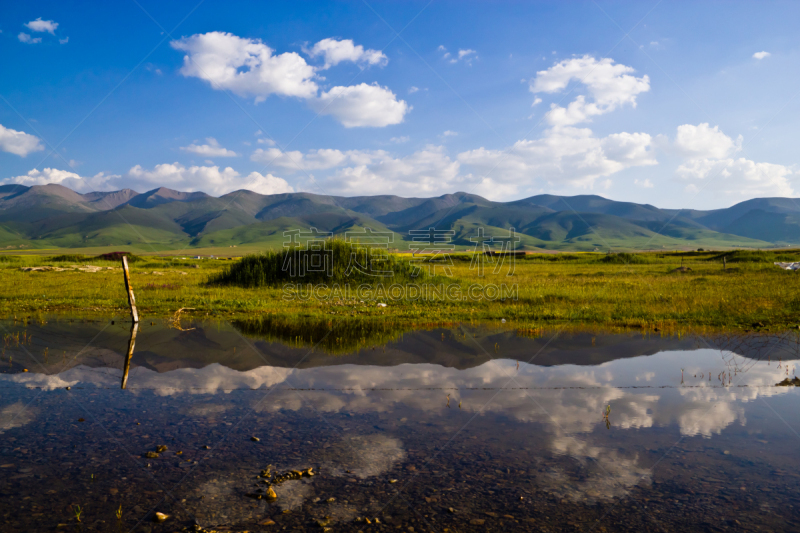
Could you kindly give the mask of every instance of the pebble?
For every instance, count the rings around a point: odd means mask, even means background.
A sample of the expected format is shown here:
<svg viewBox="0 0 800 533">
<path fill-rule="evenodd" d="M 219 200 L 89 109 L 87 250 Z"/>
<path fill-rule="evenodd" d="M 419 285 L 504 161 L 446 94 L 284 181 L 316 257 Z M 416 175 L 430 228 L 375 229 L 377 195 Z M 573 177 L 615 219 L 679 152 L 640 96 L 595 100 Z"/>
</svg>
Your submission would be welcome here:
<svg viewBox="0 0 800 533">
<path fill-rule="evenodd" d="M 169 517 L 169 515 L 160 512 L 156 512 L 154 517 L 156 522 L 162 522 L 166 521 Z"/>
<path fill-rule="evenodd" d="M 253 436 L 251 436 L 250 440 L 254 442 L 258 442 L 261 440 L 257 437 Z"/>
</svg>

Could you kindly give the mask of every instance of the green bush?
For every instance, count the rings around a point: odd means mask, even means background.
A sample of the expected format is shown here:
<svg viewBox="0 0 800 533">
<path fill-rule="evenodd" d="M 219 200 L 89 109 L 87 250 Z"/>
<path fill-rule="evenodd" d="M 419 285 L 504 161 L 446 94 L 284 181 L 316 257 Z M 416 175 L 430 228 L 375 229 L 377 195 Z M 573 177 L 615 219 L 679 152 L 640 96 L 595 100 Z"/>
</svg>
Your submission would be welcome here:
<svg viewBox="0 0 800 533">
<path fill-rule="evenodd" d="M 622 253 L 612 254 L 608 254 L 598 260 L 599 263 L 610 264 L 643 264 L 648 262 L 645 258 L 637 254 L 626 253 Z"/>
<path fill-rule="evenodd" d="M 96 259 L 107 261 L 120 262 L 123 256 L 127 256 L 128 262 L 131 263 L 142 260 L 143 259 L 139 257 L 130 252 L 124 251 L 116 251 L 98 255 Z"/>
<path fill-rule="evenodd" d="M 372 284 L 377 282 L 390 283 L 418 282 L 428 278 L 426 271 L 422 269 L 415 273 L 415 266 L 392 255 L 381 255 L 385 259 L 377 264 L 373 263 L 372 271 L 392 272 L 390 276 L 384 277 L 372 275 L 359 268 L 352 268 L 356 265 L 366 265 L 370 264 L 371 250 L 367 247 L 337 239 L 324 240 L 324 251 L 314 251 L 292 248 L 246 256 L 209 278 L 209 284 L 234 285 L 248 288 L 273 285 L 288 282 L 319 284 L 365 283 Z M 325 269 L 315 270 L 302 268 L 319 259 L 327 261 Z"/>
</svg>

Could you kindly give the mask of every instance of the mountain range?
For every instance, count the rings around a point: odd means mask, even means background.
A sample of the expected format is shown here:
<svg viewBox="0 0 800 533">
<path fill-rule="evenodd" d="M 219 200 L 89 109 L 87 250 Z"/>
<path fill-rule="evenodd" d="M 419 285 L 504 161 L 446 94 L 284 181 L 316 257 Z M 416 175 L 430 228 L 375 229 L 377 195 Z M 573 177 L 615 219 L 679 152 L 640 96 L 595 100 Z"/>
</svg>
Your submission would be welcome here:
<svg viewBox="0 0 800 533">
<path fill-rule="evenodd" d="M 234 247 L 265 248 L 282 246 L 284 230 L 313 228 L 336 234 L 368 228 L 394 234 L 393 247 L 404 251 L 412 243 L 409 230 L 453 230 L 452 242 L 458 247 L 473 247 L 471 240 L 482 226 L 485 235 L 508 236 L 508 229 L 514 227 L 520 238 L 518 247 L 529 250 L 610 250 L 714 248 L 750 247 L 765 248 L 800 244 L 800 198 L 761 198 L 748 200 L 720 210 L 661 209 L 651 205 L 615 201 L 594 195 L 567 196 L 541 195 L 509 202 L 495 202 L 473 194 L 460 192 L 431 198 L 405 198 L 391 195 L 344 197 L 299 193 L 264 195 L 242 189 L 217 198 L 201 192 L 181 192 L 161 187 L 141 194 L 129 189 L 81 194 L 55 183 L 42 186 L 0 185 L 0 249 L 79 248 L 126 246 L 136 249 L 158 251 L 174 249 Z"/>
</svg>

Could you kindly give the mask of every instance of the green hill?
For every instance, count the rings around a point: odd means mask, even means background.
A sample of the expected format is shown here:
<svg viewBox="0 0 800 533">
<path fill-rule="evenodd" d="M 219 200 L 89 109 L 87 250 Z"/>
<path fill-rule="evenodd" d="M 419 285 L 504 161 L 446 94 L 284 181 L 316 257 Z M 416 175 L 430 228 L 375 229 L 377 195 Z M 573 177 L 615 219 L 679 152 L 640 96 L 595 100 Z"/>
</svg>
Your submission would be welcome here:
<svg viewBox="0 0 800 533">
<path fill-rule="evenodd" d="M 369 228 L 375 231 L 392 233 L 394 241 L 389 247 L 405 250 L 413 245 L 409 231 L 433 228 L 451 232 L 451 242 L 459 249 L 472 248 L 480 230 L 485 236 L 504 237 L 514 228 L 519 239 L 518 249 L 583 250 L 686 249 L 698 248 L 763 248 L 800 243 L 800 202 L 790 198 L 766 198 L 749 200 L 728 208 L 708 211 L 661 209 L 651 205 L 615 201 L 594 195 L 563 196 L 541 195 L 505 203 L 462 192 L 431 198 L 405 198 L 391 195 L 342 197 L 302 193 L 263 195 L 242 189 L 217 198 L 201 192 L 181 192 L 161 187 L 141 194 L 130 189 L 80 194 L 58 184 L 40 186 L 0 185 L 0 249 L 98 247 L 120 245 L 135 246 L 142 250 L 245 246 L 271 248 L 283 246 L 285 231 L 312 228 L 339 236 Z"/>
</svg>

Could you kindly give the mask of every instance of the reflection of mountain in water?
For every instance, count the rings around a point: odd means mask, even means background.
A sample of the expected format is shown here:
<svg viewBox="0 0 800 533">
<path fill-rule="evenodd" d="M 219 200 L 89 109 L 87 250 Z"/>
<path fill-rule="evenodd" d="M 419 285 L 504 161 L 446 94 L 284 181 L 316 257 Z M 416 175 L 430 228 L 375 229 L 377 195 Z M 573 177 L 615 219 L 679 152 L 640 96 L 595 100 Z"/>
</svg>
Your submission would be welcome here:
<svg viewBox="0 0 800 533">
<path fill-rule="evenodd" d="M 546 331 L 534 338 L 486 325 L 411 330 L 409 326 L 366 320 L 330 322 L 303 321 L 295 322 L 278 319 L 265 319 L 231 324 L 224 322 L 196 322 L 188 332 L 171 329 L 162 324 L 143 323 L 140 327 L 131 364 L 131 369 L 142 368 L 161 373 L 183 368 L 202 368 L 215 363 L 241 372 L 265 366 L 281 368 L 309 368 L 350 364 L 386 367 L 412 363 L 424 363 L 460 369 L 473 368 L 495 359 L 513 359 L 542 366 L 571 365 L 596 365 L 615 360 L 654 354 L 667 350 L 717 349 L 729 356 L 737 354 L 755 361 L 769 354 L 772 359 L 798 359 L 798 334 L 794 332 L 779 334 L 737 334 L 700 336 L 656 335 L 640 332 L 604 333 L 600 332 Z M 8 355 L 13 355 L 13 364 L 0 366 L 0 372 L 19 372 L 24 368 L 46 373 L 59 373 L 72 366 L 79 365 L 95 368 L 122 368 L 130 333 L 128 325 L 58 320 L 41 324 L 29 323 L 24 330 L 34 341 L 23 348 L 7 346 Z M 8 331 L 23 330 L 19 324 L 7 323 Z"/>
</svg>

